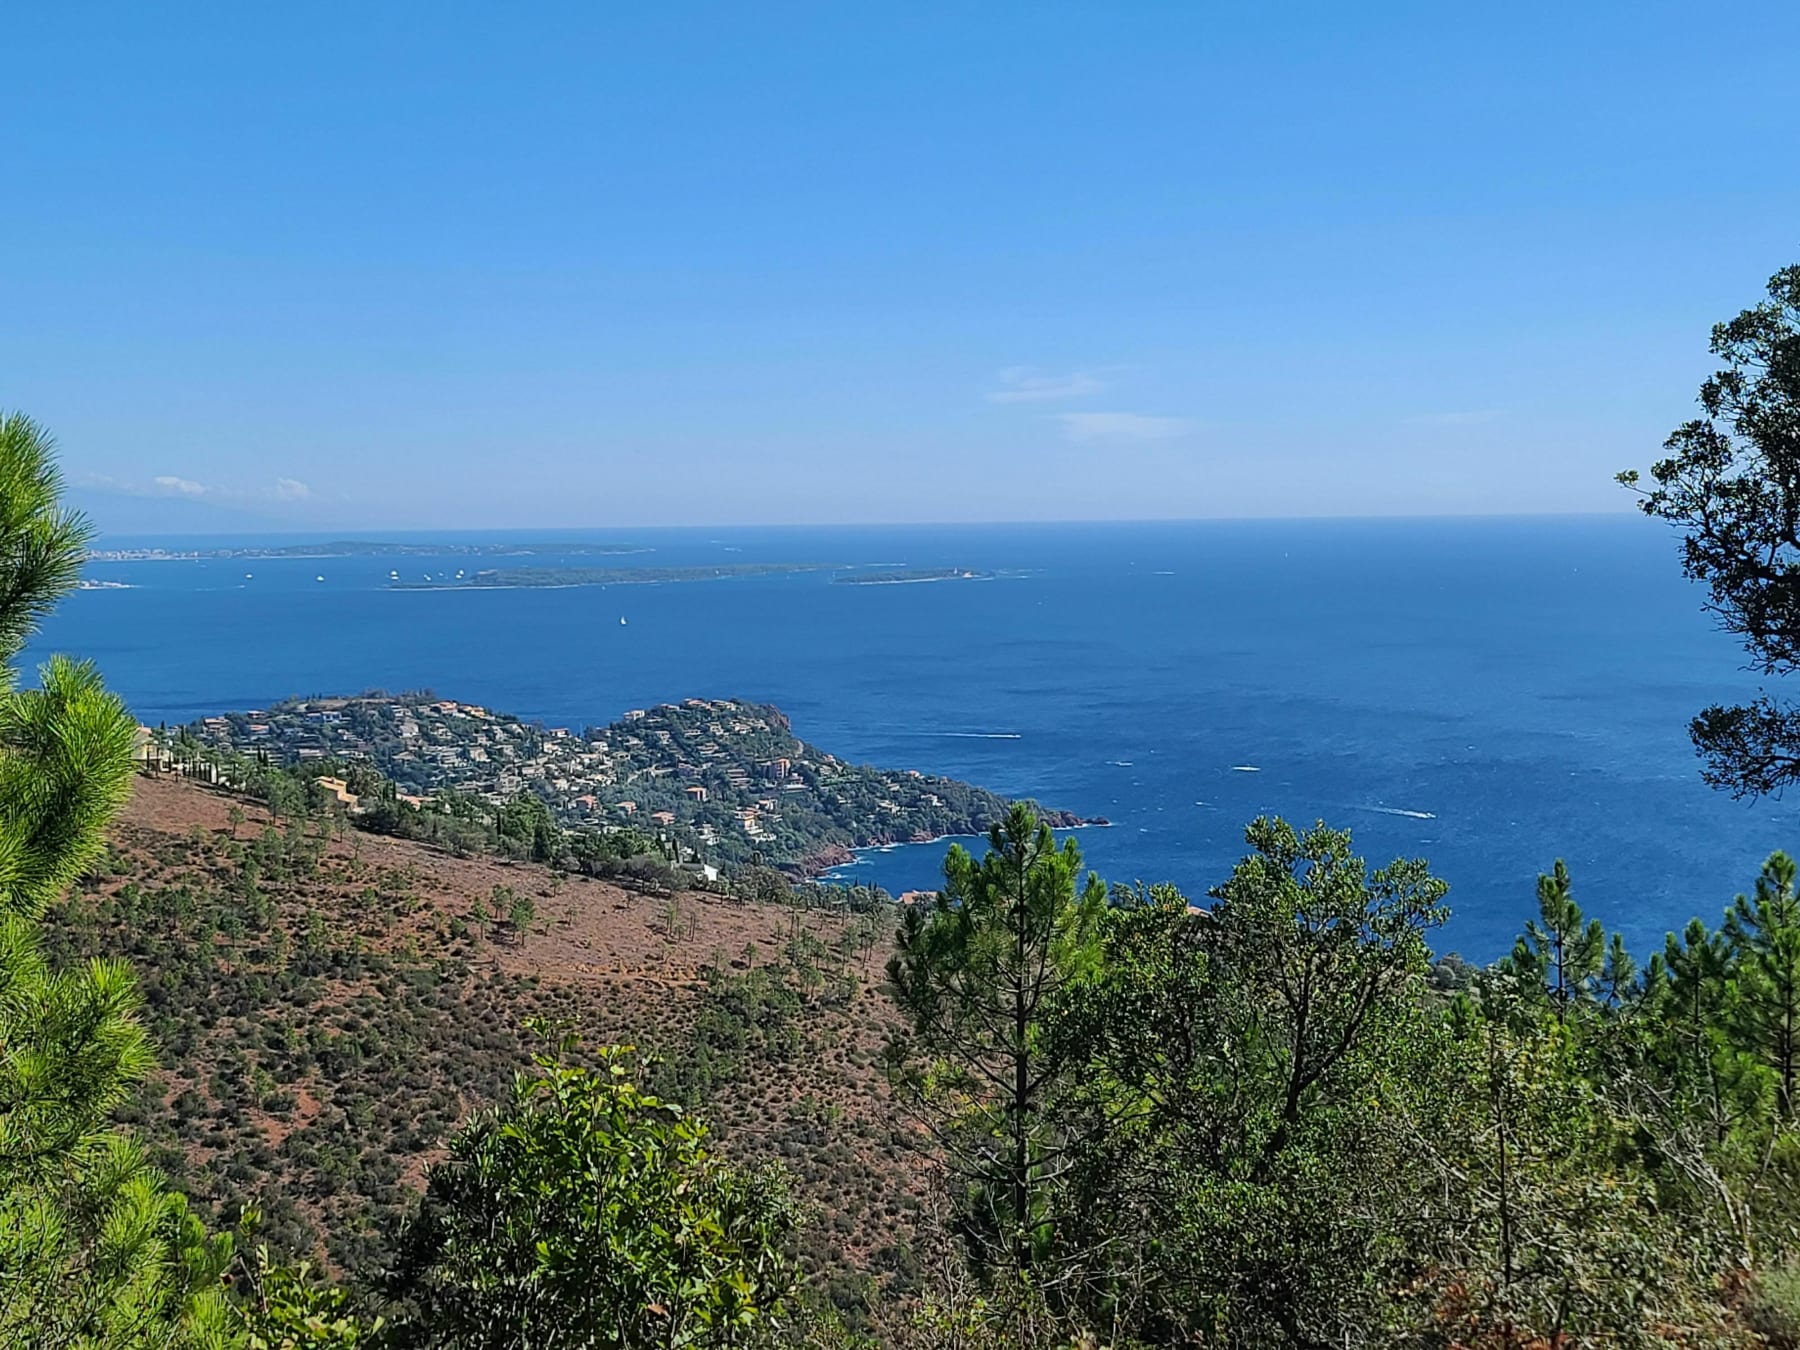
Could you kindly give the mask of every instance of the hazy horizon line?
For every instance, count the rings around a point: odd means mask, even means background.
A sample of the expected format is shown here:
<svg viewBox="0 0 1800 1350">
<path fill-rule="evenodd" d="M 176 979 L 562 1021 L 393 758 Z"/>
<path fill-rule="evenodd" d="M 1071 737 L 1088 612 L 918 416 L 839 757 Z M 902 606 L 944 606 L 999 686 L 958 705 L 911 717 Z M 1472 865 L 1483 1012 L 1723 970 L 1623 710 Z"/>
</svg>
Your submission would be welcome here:
<svg viewBox="0 0 1800 1350">
<path fill-rule="evenodd" d="M 767 530 L 1044 528 L 1204 525 L 1328 522 L 1355 523 L 1394 522 L 1619 519 L 1643 514 L 1633 505 L 1611 510 L 1523 511 L 1440 511 L 1430 512 L 1140 517 L 1073 517 L 1026 519 L 796 521 L 518 525 L 349 525 L 333 527 L 291 526 L 272 521 L 234 529 L 96 530 L 96 540 L 114 538 L 213 539 L 277 534 L 317 538 L 352 539 L 377 535 L 598 533 L 632 531 L 748 531 Z"/>
</svg>

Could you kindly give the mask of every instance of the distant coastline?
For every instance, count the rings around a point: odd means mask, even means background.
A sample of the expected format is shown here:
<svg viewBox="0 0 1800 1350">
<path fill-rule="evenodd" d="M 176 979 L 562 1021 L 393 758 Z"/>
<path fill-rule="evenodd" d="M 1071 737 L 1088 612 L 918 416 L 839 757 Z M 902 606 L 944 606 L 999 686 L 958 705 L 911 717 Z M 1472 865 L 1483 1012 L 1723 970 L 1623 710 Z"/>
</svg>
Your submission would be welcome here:
<svg viewBox="0 0 1800 1350">
<path fill-rule="evenodd" d="M 564 567 L 485 569 L 457 579 L 390 582 L 389 589 L 417 591 L 523 589 L 552 589 L 622 585 L 674 584 L 828 571 L 837 565 L 814 563 L 746 563 L 703 566 L 647 568 L 598 568 Z"/>
<path fill-rule="evenodd" d="M 989 581 L 995 579 L 995 573 L 963 568 L 922 568 L 874 571 L 834 577 L 834 584 L 858 585 L 886 585 L 965 581 Z"/>
<path fill-rule="evenodd" d="M 535 556 L 544 554 L 618 556 L 650 552 L 648 548 L 632 544 L 557 543 L 553 544 L 407 543 L 343 540 L 318 543 L 184 550 L 155 547 L 89 550 L 89 561 L 130 562 L 224 560 L 322 560 L 361 557 L 479 556 L 490 557 Z"/>
</svg>

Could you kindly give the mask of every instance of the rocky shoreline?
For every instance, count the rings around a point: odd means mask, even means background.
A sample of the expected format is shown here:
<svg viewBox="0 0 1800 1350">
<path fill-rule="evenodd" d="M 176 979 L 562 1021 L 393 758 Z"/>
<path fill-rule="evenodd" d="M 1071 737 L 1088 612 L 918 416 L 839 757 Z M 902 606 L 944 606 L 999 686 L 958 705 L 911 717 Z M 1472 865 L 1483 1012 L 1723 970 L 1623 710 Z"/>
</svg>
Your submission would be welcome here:
<svg viewBox="0 0 1800 1350">
<path fill-rule="evenodd" d="M 931 834 L 924 832 L 915 832 L 907 836 L 879 839 L 869 844 L 853 848 L 835 844 L 820 847 L 799 859 L 792 869 L 803 880 L 816 880 L 836 869 L 856 862 L 858 853 L 876 850 L 898 844 L 947 844 L 954 840 L 973 837 L 965 834 Z M 1105 817 L 1083 817 L 1070 811 L 1038 808 L 1034 805 L 1034 810 L 1040 820 L 1057 830 L 1110 827 L 1111 822 Z"/>
</svg>

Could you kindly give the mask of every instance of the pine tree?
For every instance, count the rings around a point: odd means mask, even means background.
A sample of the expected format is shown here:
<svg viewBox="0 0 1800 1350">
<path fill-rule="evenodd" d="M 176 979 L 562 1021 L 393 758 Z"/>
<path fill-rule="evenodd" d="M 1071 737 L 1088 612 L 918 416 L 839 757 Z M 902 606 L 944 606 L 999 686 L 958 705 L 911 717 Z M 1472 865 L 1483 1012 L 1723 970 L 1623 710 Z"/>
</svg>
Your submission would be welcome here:
<svg viewBox="0 0 1800 1350">
<path fill-rule="evenodd" d="M 1725 934 L 1737 963 L 1733 1017 L 1734 1037 L 1742 1048 L 1760 1059 L 1775 1076 L 1779 1109 L 1783 1118 L 1792 1120 L 1798 1107 L 1796 1078 L 1800 1073 L 1800 895 L 1796 891 L 1797 864 L 1787 855 L 1778 851 L 1767 860 L 1751 896 L 1739 895 L 1725 919 Z"/>
<path fill-rule="evenodd" d="M 1571 1009 L 1589 1001 L 1606 970 L 1608 954 L 1603 927 L 1598 920 L 1586 921 L 1572 894 L 1571 879 L 1564 861 L 1558 858 L 1551 874 L 1538 877 L 1539 919 L 1530 921 L 1504 964 L 1506 970 L 1547 1002 L 1559 1023 L 1566 1022 Z M 1621 944 L 1615 944 L 1613 958 L 1629 963 Z M 1614 987 L 1630 980 L 1612 979 Z"/>
<path fill-rule="evenodd" d="M 109 1347 L 211 1344 L 223 1314 L 218 1275 L 231 1254 L 228 1239 L 208 1239 L 180 1197 L 170 1192 L 136 1146 L 108 1124 L 108 1116 L 153 1064 L 132 978 L 123 963 L 102 960 L 68 972 L 49 969 L 38 948 L 37 921 L 100 850 L 104 828 L 128 795 L 135 724 L 90 665 L 56 657 L 40 670 L 38 688 L 20 688 L 15 661 L 43 618 L 75 583 L 89 535 L 83 519 L 62 509 L 49 438 L 25 416 L 0 417 L 0 1344 Z"/>
<path fill-rule="evenodd" d="M 980 862 L 953 845 L 945 862 L 946 887 L 934 904 L 913 906 L 905 913 L 889 972 L 915 1040 L 893 1047 L 896 1060 L 912 1058 L 910 1082 L 958 1179 L 966 1188 L 965 1231 L 982 1263 L 1026 1273 L 1054 1250 L 1058 1224 L 1051 1202 L 1058 1178 L 1068 1167 L 1067 1147 L 1057 1130 L 1058 1109 L 1072 1096 L 1071 1065 L 1061 1063 L 1048 1027 L 1064 991 L 1100 960 L 1106 888 L 1092 873 L 1080 887 L 1081 855 L 1073 839 L 1060 845 L 1027 807 L 1018 804 L 989 834 L 989 851 Z"/>
<path fill-rule="evenodd" d="M 1734 1121 L 1752 1104 L 1757 1093 L 1743 1091 L 1756 1072 L 1745 1073 L 1741 1052 L 1728 1042 L 1726 1010 L 1736 968 L 1725 932 L 1711 930 L 1697 917 L 1689 922 L 1682 935 L 1667 934 L 1664 951 L 1652 957 L 1644 979 L 1645 1023 L 1655 1066 L 1682 1110 L 1704 1117 L 1713 1142 L 1724 1143 Z"/>
</svg>

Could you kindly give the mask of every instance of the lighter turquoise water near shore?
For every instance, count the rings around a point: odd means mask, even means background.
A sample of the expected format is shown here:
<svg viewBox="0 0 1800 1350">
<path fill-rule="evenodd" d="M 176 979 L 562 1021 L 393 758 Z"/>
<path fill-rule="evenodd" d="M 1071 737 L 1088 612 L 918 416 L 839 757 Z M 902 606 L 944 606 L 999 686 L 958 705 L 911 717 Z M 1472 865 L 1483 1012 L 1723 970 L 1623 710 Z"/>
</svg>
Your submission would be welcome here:
<svg viewBox="0 0 1800 1350">
<path fill-rule="evenodd" d="M 1451 883 L 1456 916 L 1437 945 L 1483 958 L 1499 954 L 1532 908 L 1535 874 L 1566 856 L 1586 906 L 1643 947 L 1696 912 L 1712 920 L 1775 846 L 1800 847 L 1794 810 L 1775 802 L 1736 804 L 1701 785 L 1684 725 L 1699 706 L 1753 689 L 1736 647 L 1699 613 L 1700 593 L 1678 577 L 1674 540 L 1649 521 L 1625 518 L 1083 526 L 559 532 L 554 538 L 640 543 L 650 550 L 607 565 L 679 566 L 762 561 L 962 567 L 1009 574 L 999 581 L 844 587 L 817 573 L 603 589 L 393 592 L 388 572 L 454 572 L 468 557 L 93 563 L 88 575 L 132 586 L 71 596 L 29 656 L 62 649 L 95 658 L 144 720 L 172 722 L 297 694 L 422 687 L 562 726 L 607 722 L 627 708 L 694 695 L 748 697 L 782 706 L 804 738 L 856 760 L 948 773 L 1115 822 L 1079 836 L 1091 864 L 1111 880 L 1174 880 L 1197 895 L 1230 870 L 1245 821 L 1262 811 L 1349 826 L 1371 860 L 1424 854 Z M 848 872 L 898 890 L 934 884 L 944 848 L 931 844 L 868 855 Z"/>
</svg>

